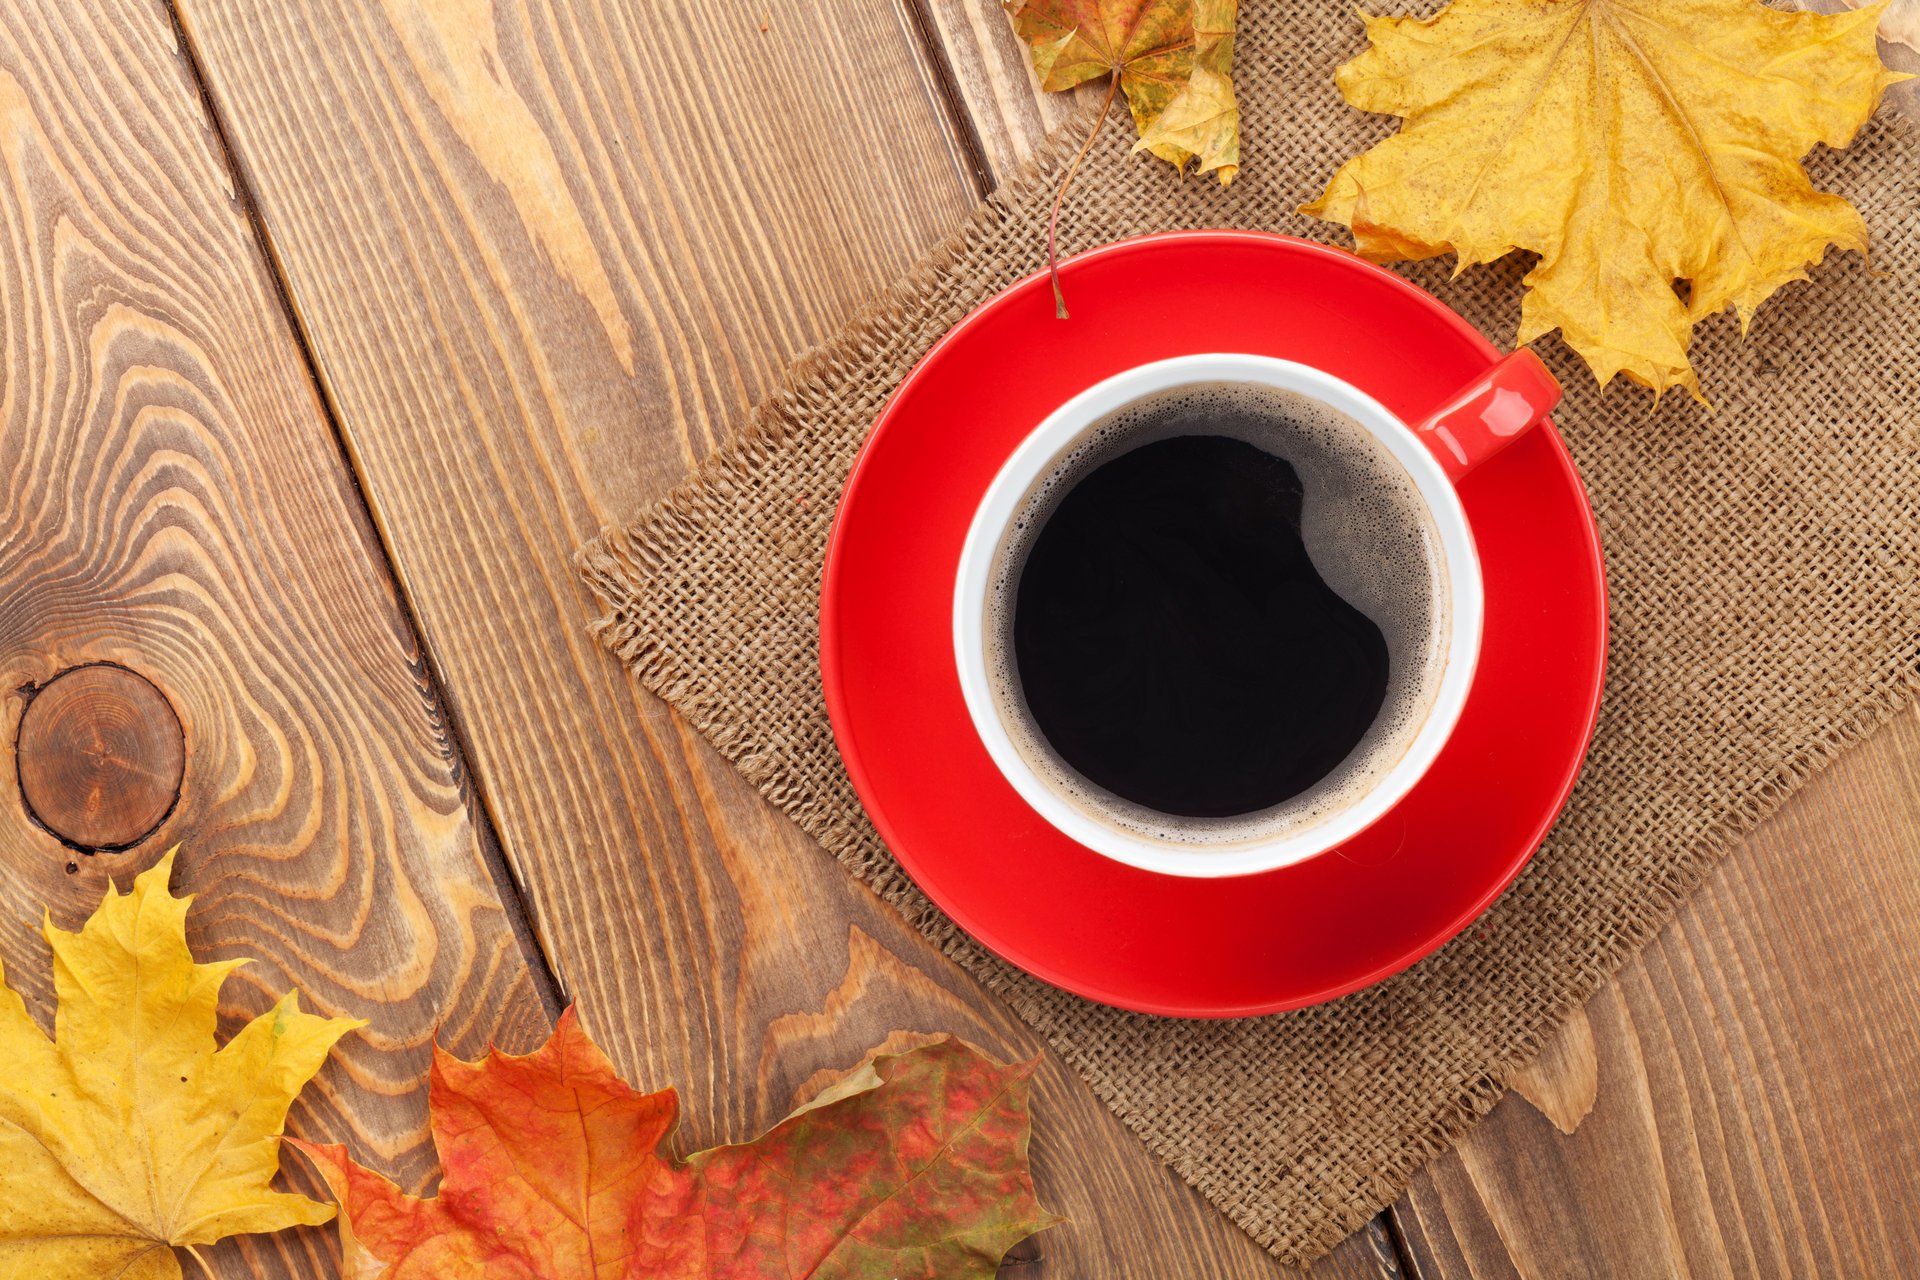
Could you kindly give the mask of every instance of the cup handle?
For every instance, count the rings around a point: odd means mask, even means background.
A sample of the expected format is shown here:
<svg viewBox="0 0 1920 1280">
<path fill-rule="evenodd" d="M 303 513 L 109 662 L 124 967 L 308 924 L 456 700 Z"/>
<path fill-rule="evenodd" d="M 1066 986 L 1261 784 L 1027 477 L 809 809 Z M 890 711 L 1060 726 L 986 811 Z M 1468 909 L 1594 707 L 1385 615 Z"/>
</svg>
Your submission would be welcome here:
<svg viewBox="0 0 1920 1280">
<path fill-rule="evenodd" d="M 1502 358 L 1412 427 L 1455 483 L 1522 435 L 1530 427 L 1544 418 L 1560 400 L 1563 390 L 1541 360 L 1530 349 L 1522 348 Z"/>
</svg>

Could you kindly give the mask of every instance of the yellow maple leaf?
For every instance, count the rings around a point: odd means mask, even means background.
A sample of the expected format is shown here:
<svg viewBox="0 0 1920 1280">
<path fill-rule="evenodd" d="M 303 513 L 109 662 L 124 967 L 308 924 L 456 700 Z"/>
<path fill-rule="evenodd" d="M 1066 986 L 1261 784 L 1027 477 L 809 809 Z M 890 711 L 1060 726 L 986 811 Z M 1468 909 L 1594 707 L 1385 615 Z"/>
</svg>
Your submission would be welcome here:
<svg viewBox="0 0 1920 1280">
<path fill-rule="evenodd" d="M 1686 353 L 1693 322 L 1731 305 L 1746 325 L 1759 303 L 1835 247 L 1865 251 L 1868 233 L 1859 214 L 1845 199 L 1815 190 L 1799 161 L 1815 143 L 1846 146 L 1900 76 L 1881 65 L 1873 36 L 1883 4 L 1832 16 L 1774 11 L 1753 0 L 1458 0 L 1428 19 L 1364 16 L 1370 48 L 1338 70 L 1337 84 L 1353 106 L 1403 117 L 1401 131 L 1342 167 L 1307 213 L 1349 225 L 1361 254 L 1382 262 L 1457 253 L 1460 270 L 1522 248 L 1541 255 L 1527 278 L 1518 340 L 1524 343 L 1557 327 L 1605 385 L 1617 372 L 1656 391 L 1678 384 L 1701 396 Z M 1686 301 L 1673 288 L 1678 279 L 1691 282 Z"/>
<path fill-rule="evenodd" d="M 185 916 L 192 897 L 175 898 L 168 892 L 173 850 L 121 895 L 110 887 L 100 907 L 76 934 L 44 922 L 58 1002 L 53 1039 L 46 1035 L 0 976 L 0 1277 L 60 1280 L 112 1276 L 124 1280 L 178 1280 L 182 1272 L 171 1247 L 210 1244 L 229 1235 L 328 1221 L 333 1207 L 268 1187 L 278 1167 L 280 1135 L 289 1105 L 340 1037 L 363 1022 L 302 1014 L 292 992 L 216 1050 L 216 996 L 227 975 L 244 960 L 196 964 L 185 941 Z"/>
<path fill-rule="evenodd" d="M 1237 0 L 1196 0 L 1193 13 L 1193 60 L 1185 82 L 1152 120 L 1139 126 L 1141 135 L 1133 150 L 1146 150 L 1184 170 L 1188 160 L 1198 160 L 1197 172 L 1213 172 L 1222 186 L 1230 183 L 1239 169 L 1239 113 L 1230 76 L 1237 11 Z"/>
</svg>

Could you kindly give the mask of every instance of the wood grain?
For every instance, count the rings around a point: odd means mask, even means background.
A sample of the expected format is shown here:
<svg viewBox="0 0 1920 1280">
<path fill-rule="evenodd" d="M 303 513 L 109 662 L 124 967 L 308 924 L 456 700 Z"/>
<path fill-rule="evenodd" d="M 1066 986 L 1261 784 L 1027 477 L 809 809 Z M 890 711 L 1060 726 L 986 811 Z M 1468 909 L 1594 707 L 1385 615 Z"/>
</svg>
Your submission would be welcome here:
<svg viewBox="0 0 1920 1280">
<path fill-rule="evenodd" d="M 1047 135 L 1071 122 L 1090 123 L 1089 111 L 1095 111 L 1106 94 L 1104 82 L 1089 83 L 1069 92 L 1043 93 L 1028 56 L 999 0 L 913 0 L 935 42 L 957 104 L 979 138 L 979 150 L 994 187 L 1013 177 Z"/>
<path fill-rule="evenodd" d="M 568 563 L 577 543 L 677 482 L 804 348 L 823 339 L 962 216 L 976 196 L 969 143 L 952 125 L 915 14 L 877 5 L 816 4 L 766 10 L 703 0 L 666 17 L 616 0 L 553 6 L 443 2 L 318 8 L 241 0 L 186 0 L 180 11 L 378 519 L 470 745 L 477 783 L 531 904 L 542 943 L 586 1024 L 635 1083 L 683 1088 L 688 1147 L 750 1135 L 788 1110 L 798 1084 L 900 1030 L 953 1030 L 1006 1055 L 1037 1052 L 1035 1037 L 794 829 L 660 703 L 639 691 L 583 629 L 595 608 Z M 1040 1075 L 1035 1156 L 1042 1195 L 1074 1222 L 1033 1242 L 1034 1275 L 1276 1275 L 1279 1266 L 1158 1163 L 1069 1071 L 1049 1060 Z M 1380 1275 L 1376 1244 L 1360 1238 L 1325 1273 Z"/>
<path fill-rule="evenodd" d="M 1561 1134 L 1572 1134 L 1587 1117 L 1596 1103 L 1598 1088 L 1597 1050 L 1591 1023 L 1584 1010 L 1576 1010 L 1554 1031 L 1537 1057 L 1517 1071 L 1510 1082 L 1512 1092 L 1532 1104 Z"/>
<path fill-rule="evenodd" d="M 514 924 L 487 867 L 458 754 L 345 461 L 323 413 L 163 7 L 145 0 L 77 7 L 60 0 L 15 0 L 0 30 L 0 525 L 0 739 L 12 746 L 32 690 L 67 668 L 110 661 L 137 673 L 165 695 L 184 737 L 184 784 L 159 829 L 125 854 L 80 855 L 26 814 L 12 748 L 0 753 L 0 952 L 10 981 L 42 1020 L 52 1016 L 49 956 L 35 929 L 43 903 L 62 927 L 77 927 L 114 877 L 124 884 L 176 840 L 184 845 L 175 887 L 197 894 L 188 938 L 202 958 L 253 956 L 228 982 L 221 1006 L 231 1025 L 295 986 L 310 1009 L 369 1016 L 373 1026 L 344 1042 L 293 1113 L 293 1131 L 339 1139 L 415 1186 L 431 1172 L 421 1085 L 432 1038 L 472 1052 L 490 1040 L 521 1047 L 541 1037 L 548 1022 Z M 227 1275 L 334 1275 L 330 1229 L 224 1245 L 215 1255 Z"/>
<path fill-rule="evenodd" d="M 1805 786 L 1716 872 L 1654 944 L 1628 965 L 1589 1006 L 1599 1085 L 1593 1113 L 1567 1138 L 1516 1098 L 1508 1098 L 1460 1146 L 1422 1173 L 1396 1213 L 1422 1276 L 1850 1276 L 1911 1274 L 1920 1251 L 1920 1117 L 1913 1106 L 1913 1081 L 1920 1076 L 1920 985 L 1913 973 L 1920 933 L 1920 712 L 1912 709 Z"/>
</svg>

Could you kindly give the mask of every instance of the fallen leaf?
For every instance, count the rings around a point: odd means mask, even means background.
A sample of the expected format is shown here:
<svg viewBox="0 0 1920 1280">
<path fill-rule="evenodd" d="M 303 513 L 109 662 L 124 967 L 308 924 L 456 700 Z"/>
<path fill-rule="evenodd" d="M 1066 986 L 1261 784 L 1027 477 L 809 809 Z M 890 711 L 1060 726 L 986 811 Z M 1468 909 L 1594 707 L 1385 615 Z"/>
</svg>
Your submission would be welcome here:
<svg viewBox="0 0 1920 1280">
<path fill-rule="evenodd" d="M 1239 114 L 1231 78 L 1237 0 L 1195 0 L 1193 18 L 1194 41 L 1192 66 L 1185 82 L 1154 118 L 1142 124 L 1137 110 L 1135 116 L 1141 135 L 1133 150 L 1146 150 L 1183 170 L 1189 161 L 1196 161 L 1198 173 L 1214 172 L 1221 185 L 1229 185 L 1239 170 Z"/>
<path fill-rule="evenodd" d="M 1833 16 L 1775 11 L 1753 0 L 1458 0 L 1428 19 L 1364 16 L 1370 48 L 1338 70 L 1337 84 L 1354 107 L 1404 117 L 1400 131 L 1341 168 L 1308 214 L 1350 225 L 1360 254 L 1381 262 L 1457 254 L 1460 270 L 1522 248 L 1541 255 L 1527 276 L 1518 339 L 1523 344 L 1557 327 L 1604 385 L 1617 373 L 1659 392 L 1675 384 L 1701 395 L 1686 353 L 1693 323 L 1731 305 L 1746 325 L 1760 302 L 1822 258 L 1827 246 L 1865 251 L 1868 233 L 1858 212 L 1842 198 L 1815 190 L 1798 161 L 1816 143 L 1843 147 L 1872 114 L 1886 88 L 1901 79 L 1879 61 L 1873 33 L 1882 5 Z M 1691 282 L 1686 301 L 1673 288 L 1676 279 Z"/>
<path fill-rule="evenodd" d="M 1027 43 L 1043 91 L 1063 91 L 1102 77 L 1111 77 L 1107 98 L 1085 142 L 1063 176 L 1048 220 L 1048 262 L 1053 275 L 1057 314 L 1067 316 L 1058 281 L 1055 238 L 1060 203 L 1118 92 L 1124 93 L 1140 137 L 1133 150 L 1146 150 L 1183 171 L 1189 162 L 1197 162 L 1197 172 L 1212 172 L 1223 186 L 1231 182 L 1239 169 L 1239 113 L 1230 76 L 1238 0 L 1003 0 L 1018 36 Z"/>
<path fill-rule="evenodd" d="M 753 1143 L 718 1147 L 676 1162 L 666 1147 L 679 1110 L 673 1089 L 645 1095 L 626 1087 L 568 1010 L 545 1046 L 523 1057 L 492 1053 L 476 1064 L 436 1051 L 429 1092 L 433 1136 L 445 1171 L 438 1196 L 418 1199 L 352 1161 L 341 1147 L 296 1143 L 318 1166 L 342 1206 L 341 1231 L 348 1278 L 390 1280 L 723 1280 L 799 1276 L 822 1280 L 992 1277 L 1007 1248 L 1058 1220 L 1036 1201 L 1026 1161 L 1030 1064 L 1002 1065 L 948 1037 L 901 1054 L 881 1054 L 827 1088 Z"/>
<path fill-rule="evenodd" d="M 1197 159 L 1200 172 L 1216 172 L 1223 186 L 1231 181 L 1238 168 L 1238 118 L 1230 77 L 1236 0 L 1006 0 L 1017 33 L 1028 45 L 1043 90 L 1060 92 L 1107 75 L 1126 98 L 1142 140 L 1136 145 L 1181 168 Z"/>
<path fill-rule="evenodd" d="M 42 933 L 52 950 L 57 1009 L 51 1041 L 0 974 L 0 1217 L 0 1275 L 48 1280 L 111 1276 L 124 1280 L 177 1280 L 182 1271 L 170 1245 L 189 1249 L 233 1235 L 328 1221 L 333 1207 L 268 1187 L 278 1167 L 279 1136 L 290 1104 L 341 1035 L 363 1023 L 303 1014 L 292 992 L 216 1050 L 216 998 L 227 975 L 243 961 L 196 964 L 184 938 L 190 897 L 174 898 L 167 889 L 175 854 L 171 851 L 121 895 L 110 886 L 100 907 L 76 934 L 43 923 Z"/>
</svg>

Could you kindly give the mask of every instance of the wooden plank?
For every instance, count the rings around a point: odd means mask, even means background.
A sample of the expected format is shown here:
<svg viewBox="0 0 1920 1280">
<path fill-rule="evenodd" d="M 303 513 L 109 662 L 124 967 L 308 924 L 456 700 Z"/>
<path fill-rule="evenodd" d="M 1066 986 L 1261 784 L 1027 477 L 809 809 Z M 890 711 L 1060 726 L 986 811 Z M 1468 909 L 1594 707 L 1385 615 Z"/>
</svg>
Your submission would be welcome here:
<svg viewBox="0 0 1920 1280">
<path fill-rule="evenodd" d="M 1096 110 L 1106 91 L 1099 81 L 1060 93 L 1042 93 L 1025 49 L 998 0 L 913 0 L 938 47 L 961 109 L 977 130 L 981 153 L 995 187 L 1014 175 L 1046 136 L 1077 118 L 1091 123 L 1085 112 Z"/>
<path fill-rule="evenodd" d="M 471 743 L 476 775 L 552 960 L 588 1026 L 636 1083 L 679 1083 L 687 1100 L 686 1146 L 748 1136 L 787 1110 L 802 1082 L 900 1029 L 956 1031 L 1007 1055 L 1037 1052 L 1037 1039 L 782 819 L 680 721 L 635 687 L 583 630 L 595 609 L 568 564 L 572 547 L 643 500 L 661 496 L 804 348 L 821 340 L 959 219 L 975 199 L 970 145 L 942 114 L 948 94 L 924 61 L 916 15 L 870 4 L 756 8 L 705 0 L 667 20 L 615 0 L 557 7 L 446 2 L 312 8 L 236 0 L 187 0 L 181 11 L 391 550 Z M 1044 1196 L 1075 1221 L 1030 1246 L 1050 1275 L 1270 1276 L 1278 1265 L 1153 1159 L 1071 1073 L 1050 1060 L 1041 1074 L 1035 1159 Z M 1375 1250 L 1362 1238 L 1327 1273 L 1380 1275 Z"/>
<path fill-rule="evenodd" d="M 291 1117 L 293 1131 L 340 1140 L 416 1187 L 433 1172 L 422 1087 L 432 1039 L 466 1051 L 537 1043 L 549 1025 L 511 904 L 500 901 L 457 749 L 347 464 L 321 406 L 164 7 L 148 0 L 78 7 L 61 0 L 16 0 L 0 28 L 0 564 L 0 911 L 0 950 L 9 980 L 42 1019 L 51 1018 L 50 958 L 36 931 L 43 903 L 62 927 L 78 927 L 114 877 L 122 884 L 181 841 L 176 886 L 198 895 L 188 932 L 202 957 L 254 956 L 227 984 L 222 1009 L 230 1028 L 294 986 L 309 1009 L 368 1016 L 373 1025 L 344 1041 Z M 212 1255 L 225 1275 L 335 1275 L 331 1227 L 228 1243 Z M 86 854 L 61 841 L 128 845 L 126 852 Z M 291 1182 L 318 1187 L 290 1157 Z"/>
<path fill-rule="evenodd" d="M 1597 1051 L 1591 1023 L 1584 1009 L 1577 1009 L 1556 1028 L 1536 1057 L 1513 1074 L 1511 1090 L 1532 1105 L 1563 1134 L 1572 1134 L 1584 1121 L 1596 1104 L 1598 1087 Z"/>
<path fill-rule="evenodd" d="M 1912 1082 L 1920 1076 L 1920 987 L 1911 964 L 1920 943 L 1920 714 L 1911 710 L 1807 785 L 1737 851 L 1653 944 L 1588 1006 L 1599 1080 L 1594 1110 L 1571 1136 L 1563 1136 L 1525 1102 L 1511 1096 L 1452 1154 L 1430 1164 L 1401 1206 L 1400 1221 L 1423 1275 L 1891 1275 L 1912 1273 L 1920 1254 L 1920 1117 L 1913 1106 Z"/>
</svg>

